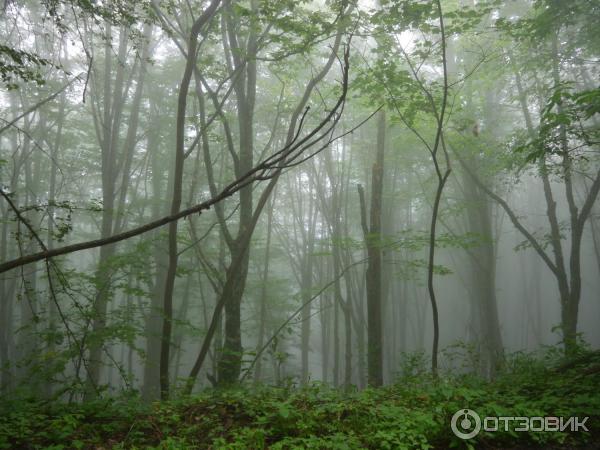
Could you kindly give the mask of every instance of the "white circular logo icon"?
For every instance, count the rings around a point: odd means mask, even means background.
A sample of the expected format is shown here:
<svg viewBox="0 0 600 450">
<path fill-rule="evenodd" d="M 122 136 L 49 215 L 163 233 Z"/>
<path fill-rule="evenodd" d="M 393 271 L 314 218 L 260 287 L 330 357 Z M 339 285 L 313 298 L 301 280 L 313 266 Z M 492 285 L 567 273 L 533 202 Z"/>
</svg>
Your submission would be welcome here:
<svg viewBox="0 0 600 450">
<path fill-rule="evenodd" d="M 466 440 L 475 437 L 481 429 L 481 420 L 479 416 L 475 411 L 468 409 L 461 409 L 454 414 L 451 420 L 451 428 L 454 434 L 461 439 Z"/>
</svg>

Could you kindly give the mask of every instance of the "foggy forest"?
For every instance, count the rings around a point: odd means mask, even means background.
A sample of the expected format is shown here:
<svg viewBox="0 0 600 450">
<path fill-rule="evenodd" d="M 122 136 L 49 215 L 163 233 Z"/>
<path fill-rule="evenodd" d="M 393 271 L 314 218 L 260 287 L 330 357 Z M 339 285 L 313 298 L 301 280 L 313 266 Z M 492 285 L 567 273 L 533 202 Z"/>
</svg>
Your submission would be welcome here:
<svg viewBox="0 0 600 450">
<path fill-rule="evenodd" d="M 600 448 L 600 1 L 591 0 L 3 0 L 0 17 L 0 448 L 304 449 Z"/>
</svg>

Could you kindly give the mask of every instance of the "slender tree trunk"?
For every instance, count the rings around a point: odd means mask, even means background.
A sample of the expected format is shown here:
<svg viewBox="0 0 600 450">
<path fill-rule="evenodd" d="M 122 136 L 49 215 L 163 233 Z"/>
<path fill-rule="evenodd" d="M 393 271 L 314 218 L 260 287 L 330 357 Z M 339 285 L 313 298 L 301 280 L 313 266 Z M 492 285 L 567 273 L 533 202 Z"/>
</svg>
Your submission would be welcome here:
<svg viewBox="0 0 600 450">
<path fill-rule="evenodd" d="M 430 224 L 429 251 L 427 281 L 428 290 L 432 309 L 433 329 L 432 356 L 431 355 L 432 367 L 432 373 L 437 376 L 438 362 L 439 332 L 439 321 L 436 294 L 434 289 L 433 282 L 435 262 L 436 228 L 438 219 L 439 209 L 444 188 L 448 178 L 451 172 L 450 163 L 446 150 L 443 136 L 443 132 L 449 87 L 448 80 L 446 46 L 446 39 L 442 9 L 440 0 L 436 0 L 437 10 L 441 36 L 441 49 L 444 79 L 443 84 L 443 96 L 439 114 L 436 113 L 437 128 L 435 140 L 431 153 L 437 177 L 438 182 L 434 200 Z M 444 171 L 441 170 L 438 157 L 439 148 L 442 148 L 445 159 L 446 166 Z"/>
<path fill-rule="evenodd" d="M 253 186 L 250 184 L 240 190 L 239 196 L 240 202 L 240 214 L 238 235 L 234 242 L 230 243 L 231 261 L 239 261 L 236 272 L 228 271 L 228 277 L 232 277 L 230 284 L 231 289 L 223 292 L 225 303 L 224 345 L 218 365 L 218 382 L 225 385 L 237 384 L 240 374 L 243 349 L 241 339 L 241 302 L 246 282 L 248 270 L 249 250 L 248 246 L 253 230 L 253 198 L 252 194 Z M 250 170 L 253 164 L 254 142 L 254 109 L 255 103 L 257 70 L 256 61 L 252 58 L 256 55 L 258 38 L 256 30 L 252 30 L 248 39 L 246 51 L 250 59 L 243 63 L 240 58 L 241 49 L 233 22 L 232 11 L 228 10 L 227 31 L 236 68 L 242 68 L 244 74 L 235 85 L 236 92 L 239 133 L 239 157 L 238 161 L 239 173 L 243 174 Z M 258 4 L 253 0 L 251 4 L 253 10 L 257 10 Z"/>
<path fill-rule="evenodd" d="M 118 64 L 117 72 L 113 90 L 112 81 L 112 26 L 107 23 L 106 28 L 104 55 L 105 72 L 103 78 L 103 103 L 102 134 L 100 140 L 102 159 L 101 171 L 102 179 L 102 201 L 101 238 L 106 238 L 112 235 L 114 220 L 115 180 L 117 145 L 121 123 L 120 116 L 122 109 L 122 99 L 124 79 L 123 64 Z M 92 334 L 93 340 L 89 346 L 88 379 L 85 397 L 88 399 L 95 396 L 101 380 L 103 341 L 99 338 L 106 326 L 106 317 L 111 285 L 111 271 L 107 264 L 115 252 L 115 245 L 108 245 L 100 248 L 100 252 L 96 274 L 97 291 L 92 308 Z M 122 29 L 119 42 L 118 61 L 124 63 L 127 47 L 126 35 Z"/>
<path fill-rule="evenodd" d="M 196 64 L 198 37 L 204 25 L 211 19 L 220 3 L 220 0 L 213 0 L 198 19 L 193 24 L 188 40 L 186 65 L 179 89 L 177 109 L 175 161 L 173 183 L 173 190 L 170 210 L 172 215 L 178 213 L 182 202 L 183 175 L 186 113 L 187 107 L 187 97 L 194 68 Z M 165 287 L 163 299 L 163 315 L 161 339 L 160 366 L 160 390 L 162 399 L 168 398 L 170 385 L 169 374 L 170 350 L 173 309 L 173 296 L 178 256 L 177 236 L 178 226 L 178 221 L 174 221 L 169 224 L 168 240 L 169 250 L 168 270 L 166 274 Z"/>
<path fill-rule="evenodd" d="M 165 269 L 168 264 L 168 252 L 160 229 L 153 231 L 154 246 L 153 257 L 155 268 L 155 275 L 151 293 L 150 305 L 145 320 L 145 329 L 144 333 L 146 354 L 143 365 L 143 376 L 142 397 L 147 403 L 160 397 L 160 378 L 159 373 L 160 357 L 162 313 L 162 300 L 166 282 Z M 152 188 L 152 217 L 157 218 L 163 214 L 164 194 L 165 190 L 163 186 L 164 172 L 162 161 L 160 160 L 158 134 L 160 129 L 158 116 L 155 112 L 156 106 L 151 103 L 150 108 L 150 127 L 147 144 L 152 172 L 151 184 Z M 172 172 L 168 179 L 172 179 Z"/>
<path fill-rule="evenodd" d="M 321 361 L 322 371 L 321 378 L 323 383 L 327 383 L 329 379 L 330 345 L 330 315 L 328 297 L 325 295 L 321 297 L 320 305 L 321 309 L 320 315 L 321 331 L 322 363 Z"/>
<path fill-rule="evenodd" d="M 24 270 L 21 270 L 22 297 L 20 303 L 20 325 L 18 333 L 17 347 L 19 354 L 17 362 L 17 374 L 19 383 L 26 385 L 31 391 L 35 393 L 37 381 L 33 376 L 32 370 L 36 366 L 36 350 L 39 345 L 37 331 L 38 314 L 37 277 L 37 263 Z M 31 121 L 26 116 L 24 123 L 25 134 L 21 148 L 21 154 L 23 155 L 26 192 L 24 196 L 25 205 L 34 205 L 38 203 L 37 198 L 39 174 L 36 169 L 35 159 L 39 158 L 39 152 L 31 153 L 31 141 L 30 136 L 33 131 Z M 37 223 L 37 212 L 33 211 L 27 214 L 29 223 Z M 19 222 L 16 227 L 23 236 L 27 236 L 27 232 Z M 33 240 L 26 247 L 32 247 L 37 245 Z"/>
<path fill-rule="evenodd" d="M 270 201 L 270 206 L 268 207 L 267 220 L 267 230 L 265 254 L 265 260 L 263 272 L 261 293 L 259 303 L 260 301 L 259 331 L 257 341 L 257 352 L 261 350 L 264 344 L 267 317 L 268 297 L 268 283 L 270 255 L 273 215 L 275 202 L 275 193 Z M 262 357 L 259 357 L 255 366 L 254 379 L 255 383 L 257 383 L 261 380 L 262 370 Z"/>
<path fill-rule="evenodd" d="M 57 167 L 56 163 L 61 145 L 62 137 L 62 133 L 65 117 L 66 96 L 64 92 L 60 95 L 56 133 L 53 143 L 49 142 L 50 148 L 50 169 L 48 195 L 48 219 L 46 244 L 48 249 L 54 249 L 54 205 L 56 201 Z M 48 326 L 51 336 L 59 331 L 57 322 L 58 316 L 57 306 L 54 302 L 59 300 L 54 298 L 51 292 L 48 293 Z M 55 350 L 55 339 L 51 337 L 48 343 L 48 353 L 53 354 Z M 46 397 L 50 397 L 53 389 L 53 383 L 47 382 L 45 388 Z M 46 275 L 52 278 L 54 274 L 51 272 Z M 53 282 L 54 278 L 48 280 L 49 284 Z"/>
<path fill-rule="evenodd" d="M 301 315 L 301 382 L 304 386 L 308 383 L 310 375 L 309 370 L 310 335 L 311 321 L 311 307 L 309 302 L 302 310 Z M 301 287 L 302 295 L 302 302 L 305 304 L 310 297 L 312 286 L 312 264 L 309 262 L 303 272 Z M 312 259 L 309 255 L 308 259 L 312 261 Z"/>
</svg>

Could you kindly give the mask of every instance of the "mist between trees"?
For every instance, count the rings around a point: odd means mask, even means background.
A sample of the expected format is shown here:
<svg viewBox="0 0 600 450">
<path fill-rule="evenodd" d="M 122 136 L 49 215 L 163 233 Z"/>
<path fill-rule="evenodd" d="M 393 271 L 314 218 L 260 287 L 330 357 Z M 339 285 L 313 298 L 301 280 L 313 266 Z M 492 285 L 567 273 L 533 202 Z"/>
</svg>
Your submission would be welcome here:
<svg viewBox="0 0 600 450">
<path fill-rule="evenodd" d="M 136 390 L 148 401 L 203 389 L 243 384 L 302 385 L 317 381 L 345 389 L 386 385 L 420 369 L 434 374 L 474 372 L 490 380 L 503 368 L 507 353 L 558 344 L 567 357 L 599 344 L 600 220 L 597 198 L 600 187 L 599 5 L 592 0 L 556 1 L 285 1 L 103 1 L 6 2 L 0 14 L 0 105 L 0 388 L 3 396 L 90 400 L 106 394 Z"/>
</svg>

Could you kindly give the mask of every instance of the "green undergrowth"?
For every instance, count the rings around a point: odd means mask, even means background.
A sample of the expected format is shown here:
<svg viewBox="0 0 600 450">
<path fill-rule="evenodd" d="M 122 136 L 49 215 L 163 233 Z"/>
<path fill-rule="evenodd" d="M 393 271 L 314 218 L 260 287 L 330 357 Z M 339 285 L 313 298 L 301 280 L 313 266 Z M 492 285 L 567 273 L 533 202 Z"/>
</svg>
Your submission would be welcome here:
<svg viewBox="0 0 600 450">
<path fill-rule="evenodd" d="M 473 376 L 441 376 L 436 379 L 424 374 L 403 378 L 394 384 L 383 388 L 343 392 L 317 384 L 302 388 L 251 387 L 225 390 L 209 390 L 193 397 L 145 405 L 135 399 L 113 399 L 77 404 L 2 401 L 0 408 L 0 448 L 63 448 L 258 449 L 348 449 L 361 448 L 384 449 L 509 448 L 591 448 L 600 438 L 600 355 L 589 353 L 571 361 L 551 364 L 521 355 L 511 357 L 506 369 L 492 383 Z M 454 436 L 449 425 L 456 410 L 470 408 L 482 416 L 565 416 L 589 417 L 585 425 L 590 432 L 517 432 L 513 430 L 492 432 L 481 431 L 474 439 L 464 441 Z"/>
</svg>

